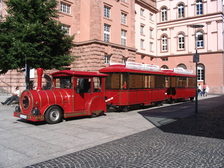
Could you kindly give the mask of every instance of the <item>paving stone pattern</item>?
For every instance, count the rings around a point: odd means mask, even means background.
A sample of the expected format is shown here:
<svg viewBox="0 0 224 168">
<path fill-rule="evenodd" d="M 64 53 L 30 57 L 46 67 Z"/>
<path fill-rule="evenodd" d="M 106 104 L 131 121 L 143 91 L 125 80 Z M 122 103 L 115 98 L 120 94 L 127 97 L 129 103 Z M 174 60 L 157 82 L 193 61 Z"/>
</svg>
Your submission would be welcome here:
<svg viewBox="0 0 224 168">
<path fill-rule="evenodd" d="M 185 116 L 186 112 L 190 108 L 183 108 L 183 105 L 173 106 L 160 111 L 164 112 L 165 117 L 174 119 L 170 123 L 158 126 L 155 128 L 151 129 L 117 140 L 101 145 L 81 151 L 73 153 L 29 166 L 27 168 L 45 168 L 43 167 L 66 168 L 70 167 L 79 168 L 152 168 L 176 168 L 180 167 L 193 168 L 223 168 L 224 166 L 224 103 L 223 105 L 224 96 L 220 96 L 222 97 L 200 101 L 200 107 L 198 115 Z M 155 111 L 157 110 L 139 112 L 150 121 L 150 116 L 156 117 Z M 183 112 L 185 117 L 180 117 L 179 112 Z M 178 115 L 173 114 L 174 109 L 180 108 L 176 111 Z M 161 113 L 157 116 L 157 117 L 161 117 Z M 192 103 L 188 105 L 192 107 Z M 167 115 L 169 113 L 173 115 Z"/>
</svg>

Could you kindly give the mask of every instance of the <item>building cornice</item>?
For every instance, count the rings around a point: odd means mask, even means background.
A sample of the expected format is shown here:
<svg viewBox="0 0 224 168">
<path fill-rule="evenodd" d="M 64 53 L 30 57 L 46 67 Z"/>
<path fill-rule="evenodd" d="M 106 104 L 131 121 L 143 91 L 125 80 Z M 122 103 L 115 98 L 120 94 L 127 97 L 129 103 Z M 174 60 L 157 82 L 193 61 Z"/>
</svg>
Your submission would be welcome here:
<svg viewBox="0 0 224 168">
<path fill-rule="evenodd" d="M 99 44 L 107 46 L 109 46 L 122 49 L 131 51 L 136 52 L 136 49 L 134 48 L 121 45 L 113 43 L 101 41 L 101 40 L 94 39 L 92 40 L 80 42 L 74 42 L 74 46 L 76 47 L 90 44 Z"/>
<path fill-rule="evenodd" d="M 135 2 L 142 5 L 143 7 L 144 5 L 146 9 L 147 8 L 151 10 L 152 12 L 157 13 L 158 11 L 158 9 L 145 1 L 146 0 L 135 0 Z"/>
</svg>

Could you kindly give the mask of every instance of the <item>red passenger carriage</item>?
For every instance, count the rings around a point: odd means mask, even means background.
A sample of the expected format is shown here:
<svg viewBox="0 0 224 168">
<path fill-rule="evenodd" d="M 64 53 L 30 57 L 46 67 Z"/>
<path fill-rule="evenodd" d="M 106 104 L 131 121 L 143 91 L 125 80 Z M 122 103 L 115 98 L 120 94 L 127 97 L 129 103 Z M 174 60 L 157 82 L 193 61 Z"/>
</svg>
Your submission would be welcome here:
<svg viewBox="0 0 224 168">
<path fill-rule="evenodd" d="M 125 65 L 114 65 L 101 69 L 100 72 L 103 73 L 108 74 L 106 81 L 106 95 L 108 104 L 119 108 L 120 110 L 127 111 L 127 108 L 132 105 L 148 105 L 154 103 L 160 103 L 166 100 L 171 102 L 175 100 L 182 99 L 189 99 L 193 100 L 196 93 L 195 84 L 196 79 L 194 75 L 190 72 L 182 69 L 166 70 L 161 70 L 158 66 L 152 65 L 133 63 L 128 63 Z"/>
<path fill-rule="evenodd" d="M 65 70 L 56 72 L 52 74 L 53 84 L 51 89 L 47 90 L 42 90 L 42 78 L 43 70 L 38 68 L 38 85 L 37 90 L 25 90 L 20 97 L 19 104 L 21 105 L 15 109 L 14 116 L 28 120 L 35 121 L 46 121 L 49 123 L 56 123 L 61 122 L 62 118 L 66 118 L 78 116 L 89 116 L 93 115 L 96 116 L 106 112 L 105 93 L 105 78 L 107 75 L 94 72 L 86 72 Z"/>
</svg>

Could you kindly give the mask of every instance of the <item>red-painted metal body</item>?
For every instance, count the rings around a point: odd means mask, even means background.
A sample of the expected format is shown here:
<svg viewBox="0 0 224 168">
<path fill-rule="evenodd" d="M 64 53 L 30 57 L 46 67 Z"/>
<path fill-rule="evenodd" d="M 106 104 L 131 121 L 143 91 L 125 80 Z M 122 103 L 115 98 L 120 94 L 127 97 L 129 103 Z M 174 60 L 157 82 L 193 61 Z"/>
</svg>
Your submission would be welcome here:
<svg viewBox="0 0 224 168">
<path fill-rule="evenodd" d="M 172 100 L 194 98 L 196 94 L 196 89 L 193 84 L 192 87 L 183 86 L 181 87 L 173 87 L 169 86 L 170 84 L 165 87 L 165 79 L 171 80 L 171 77 L 178 79 L 181 78 L 187 79 L 188 78 L 192 78 L 192 81 L 195 81 L 195 75 L 191 74 L 186 74 L 176 73 L 172 70 L 147 70 L 135 68 L 130 68 L 124 65 L 114 65 L 101 69 L 99 72 L 107 74 L 111 76 L 114 74 L 118 76 L 116 81 L 125 83 L 125 88 L 119 87 L 121 88 L 106 88 L 106 92 L 107 104 L 113 106 L 122 107 L 140 104 L 141 105 L 148 105 L 154 103 L 161 102 L 167 100 Z M 153 76 L 164 78 L 164 86 L 162 87 L 149 87 L 143 86 L 139 88 L 133 88 L 129 87 L 132 85 L 131 75 L 141 75 L 140 79 L 145 78 L 143 81 L 143 85 L 146 85 L 147 79 L 146 79 L 149 75 L 152 79 L 152 75 Z M 106 79 L 111 81 L 105 81 L 111 85 L 115 85 L 111 83 L 112 77 Z M 127 87 L 126 81 L 129 83 Z M 125 82 L 124 78 L 126 79 Z"/>
<path fill-rule="evenodd" d="M 43 90 L 41 85 L 42 77 L 42 70 L 38 68 L 38 83 L 37 90 L 26 90 L 21 94 L 19 102 L 20 107 L 14 112 L 14 116 L 28 120 L 35 121 L 42 121 L 46 120 L 46 117 L 52 117 L 56 119 L 58 114 L 53 113 L 59 109 L 59 111 L 64 119 L 65 118 L 79 116 L 90 116 L 94 114 L 97 115 L 103 112 L 106 112 L 105 93 L 105 77 L 108 75 L 91 72 L 84 72 L 65 70 L 52 73 L 53 87 L 48 90 Z M 88 90 L 84 90 L 85 88 L 83 82 L 89 83 Z M 65 85 L 69 81 L 70 85 L 67 89 Z M 51 123 L 56 123 L 60 120 Z M 96 89 L 96 83 L 98 87 Z"/>
</svg>

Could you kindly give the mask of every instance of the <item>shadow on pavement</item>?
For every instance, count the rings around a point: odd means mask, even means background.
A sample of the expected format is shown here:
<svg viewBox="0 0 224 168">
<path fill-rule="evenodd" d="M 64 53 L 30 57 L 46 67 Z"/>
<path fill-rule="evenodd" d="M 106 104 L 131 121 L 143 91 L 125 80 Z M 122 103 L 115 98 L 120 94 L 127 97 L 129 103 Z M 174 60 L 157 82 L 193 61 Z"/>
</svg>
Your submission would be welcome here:
<svg viewBox="0 0 224 168">
<path fill-rule="evenodd" d="M 165 132 L 180 134 L 197 136 L 224 139 L 224 96 L 217 97 L 208 99 L 200 100 L 198 106 L 199 107 L 198 114 L 195 114 L 195 102 L 188 102 L 181 104 L 151 110 L 147 110 L 139 112 L 142 116 L 146 118 L 148 121 L 152 123 L 161 130 Z"/>
</svg>

